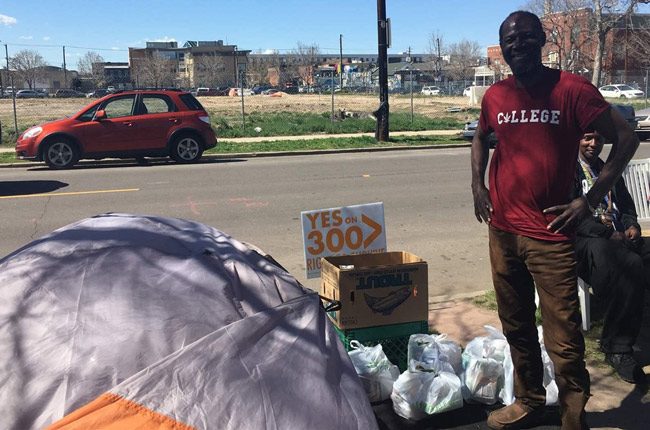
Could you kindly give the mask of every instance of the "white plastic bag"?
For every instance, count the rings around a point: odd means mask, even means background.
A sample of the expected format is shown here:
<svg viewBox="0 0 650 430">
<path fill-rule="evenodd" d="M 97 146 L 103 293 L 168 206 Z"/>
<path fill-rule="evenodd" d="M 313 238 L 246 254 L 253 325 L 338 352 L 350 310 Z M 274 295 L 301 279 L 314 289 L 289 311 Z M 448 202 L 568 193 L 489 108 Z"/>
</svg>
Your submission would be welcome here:
<svg viewBox="0 0 650 430">
<path fill-rule="evenodd" d="M 461 392 L 461 382 L 456 374 L 448 372 L 415 372 L 407 371 L 402 373 L 394 384 L 391 396 L 394 411 L 403 418 L 414 420 L 420 420 L 430 415 L 458 409 L 463 407 L 463 400 Z"/>
<path fill-rule="evenodd" d="M 461 348 L 459 344 L 447 338 L 446 334 L 435 335 L 423 334 L 415 334 L 410 336 L 408 346 L 408 362 L 409 370 L 445 371 L 458 374 L 462 371 L 461 356 Z"/>
<path fill-rule="evenodd" d="M 544 374 L 543 379 L 543 385 L 546 391 L 546 405 L 557 405 L 559 392 L 555 379 L 554 366 L 545 348 L 543 337 L 543 330 L 541 326 L 538 326 L 538 339 L 540 343 Z M 506 350 L 505 358 L 503 363 L 504 373 L 504 384 L 499 394 L 499 399 L 503 404 L 508 405 L 512 404 L 515 400 L 514 395 L 514 365 L 513 365 L 509 347 Z"/>
<path fill-rule="evenodd" d="M 383 401 L 389 398 L 391 394 L 395 380 L 399 377 L 399 371 L 398 367 L 390 362 L 383 351 L 381 344 L 375 346 L 367 347 L 355 340 L 351 340 L 350 345 L 353 350 L 348 353 L 354 367 L 371 402 Z"/>
<path fill-rule="evenodd" d="M 464 398 L 469 401 L 474 401 L 486 404 L 494 404 L 498 400 L 498 396 L 504 384 L 504 376 L 503 365 L 506 349 L 508 345 L 505 337 L 497 328 L 485 326 L 488 336 L 477 337 L 468 343 L 462 355 L 463 372 L 461 379 L 463 383 L 462 393 Z"/>
</svg>

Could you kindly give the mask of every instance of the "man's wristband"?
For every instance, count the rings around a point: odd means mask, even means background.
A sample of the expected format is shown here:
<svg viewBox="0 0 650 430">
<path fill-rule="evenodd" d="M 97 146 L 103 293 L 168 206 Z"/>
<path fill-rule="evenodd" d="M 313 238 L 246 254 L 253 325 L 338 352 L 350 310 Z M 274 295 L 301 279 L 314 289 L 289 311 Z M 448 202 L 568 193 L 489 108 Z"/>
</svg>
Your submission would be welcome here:
<svg viewBox="0 0 650 430">
<path fill-rule="evenodd" d="M 596 211 L 596 210 L 590 203 L 586 195 L 583 195 L 584 198 L 587 204 L 588 208 L 592 215 L 594 215 Z"/>
</svg>

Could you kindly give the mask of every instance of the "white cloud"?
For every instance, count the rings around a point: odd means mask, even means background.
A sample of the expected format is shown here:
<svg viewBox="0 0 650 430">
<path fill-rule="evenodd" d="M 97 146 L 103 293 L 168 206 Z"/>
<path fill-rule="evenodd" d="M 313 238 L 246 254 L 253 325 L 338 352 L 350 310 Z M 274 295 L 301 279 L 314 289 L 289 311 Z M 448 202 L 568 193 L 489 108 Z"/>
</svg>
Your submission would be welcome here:
<svg viewBox="0 0 650 430">
<path fill-rule="evenodd" d="M 6 15 L 0 14 L 0 24 L 7 26 L 11 26 L 17 24 L 17 20 L 14 18 Z"/>
<path fill-rule="evenodd" d="M 265 49 L 262 53 L 266 55 L 277 54 L 278 52 L 277 50 L 273 49 Z"/>
<path fill-rule="evenodd" d="M 24 40 L 33 40 L 33 36 L 20 36 L 19 39 Z"/>
<path fill-rule="evenodd" d="M 177 39 L 168 36 L 164 36 L 164 37 L 155 38 L 151 39 L 147 39 L 147 41 L 152 42 L 175 42 L 176 40 Z"/>
<path fill-rule="evenodd" d="M 119 51 L 121 49 L 118 47 L 111 47 L 111 50 L 115 51 Z"/>
<path fill-rule="evenodd" d="M 48 41 L 52 38 L 48 36 L 44 36 L 43 39 L 43 41 Z"/>
</svg>

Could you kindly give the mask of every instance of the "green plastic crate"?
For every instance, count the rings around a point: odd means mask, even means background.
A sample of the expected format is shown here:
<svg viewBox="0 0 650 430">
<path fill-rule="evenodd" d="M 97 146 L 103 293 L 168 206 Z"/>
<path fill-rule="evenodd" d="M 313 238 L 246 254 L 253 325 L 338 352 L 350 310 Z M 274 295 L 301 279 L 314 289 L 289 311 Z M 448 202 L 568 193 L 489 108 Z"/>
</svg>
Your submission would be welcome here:
<svg viewBox="0 0 650 430">
<path fill-rule="evenodd" d="M 429 334 L 428 321 L 416 321 L 416 322 L 352 329 L 340 329 L 334 326 L 337 333 L 344 345 L 347 351 L 351 351 L 350 344 L 350 340 L 356 340 L 365 346 L 374 346 L 380 343 L 385 354 L 390 361 L 398 366 L 402 373 L 407 369 L 408 342 L 411 335 L 420 333 Z"/>
</svg>

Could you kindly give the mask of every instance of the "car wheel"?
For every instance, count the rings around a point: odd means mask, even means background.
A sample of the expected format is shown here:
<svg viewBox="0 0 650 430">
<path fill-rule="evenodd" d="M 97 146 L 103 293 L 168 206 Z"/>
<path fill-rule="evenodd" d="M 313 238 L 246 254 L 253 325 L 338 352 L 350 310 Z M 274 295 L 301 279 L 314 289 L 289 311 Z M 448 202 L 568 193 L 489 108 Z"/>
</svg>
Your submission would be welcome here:
<svg viewBox="0 0 650 430">
<path fill-rule="evenodd" d="M 179 163 L 189 163 L 196 162 L 201 156 L 203 152 L 203 146 L 197 135 L 186 133 L 175 137 L 171 145 L 170 155 L 173 160 Z"/>
<path fill-rule="evenodd" d="M 75 144 L 74 144 L 67 139 L 58 138 L 47 145 L 44 151 L 43 157 L 46 164 L 53 169 L 67 169 L 73 166 L 79 160 L 79 152 Z"/>
</svg>

